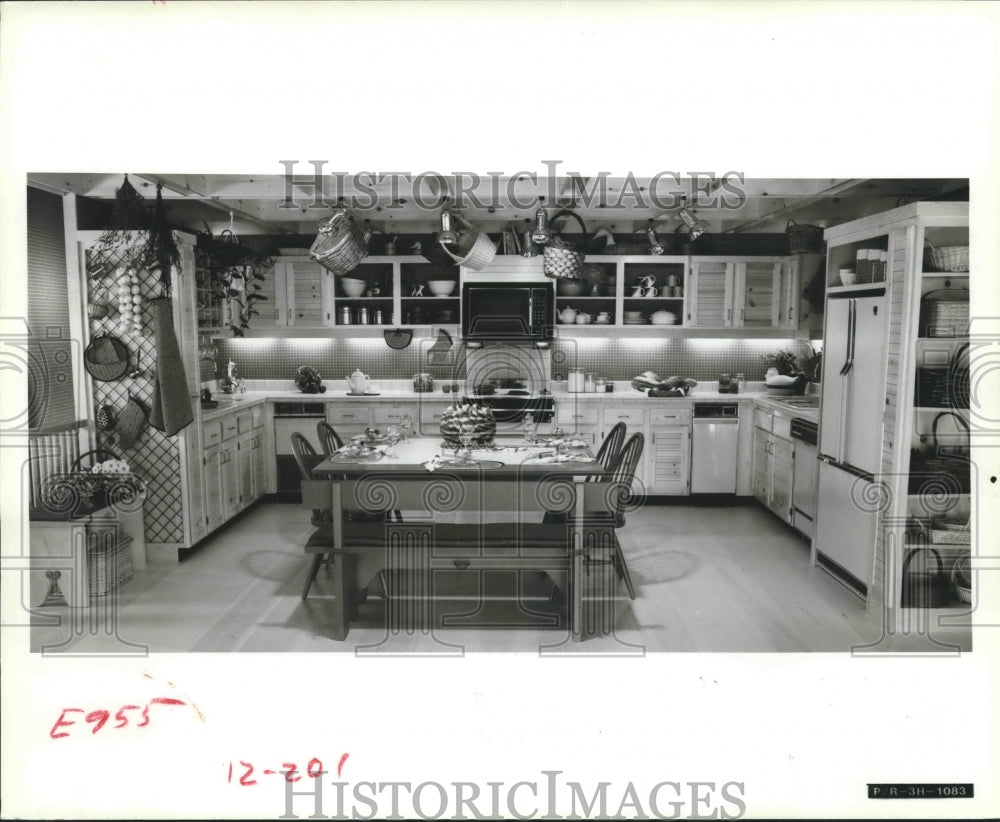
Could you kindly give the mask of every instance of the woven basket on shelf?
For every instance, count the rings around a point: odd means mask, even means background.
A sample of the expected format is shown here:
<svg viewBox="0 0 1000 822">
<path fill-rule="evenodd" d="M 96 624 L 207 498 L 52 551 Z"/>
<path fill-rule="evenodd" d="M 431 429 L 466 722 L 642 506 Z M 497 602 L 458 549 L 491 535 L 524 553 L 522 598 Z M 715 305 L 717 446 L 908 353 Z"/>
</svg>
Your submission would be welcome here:
<svg viewBox="0 0 1000 822">
<path fill-rule="evenodd" d="M 457 213 L 452 213 L 452 217 L 459 228 L 457 242 L 454 246 L 454 250 L 446 246 L 438 245 L 454 263 L 476 271 L 481 270 L 490 264 L 496 255 L 496 246 L 489 238 L 486 232 L 474 226 Z"/>
<path fill-rule="evenodd" d="M 970 522 L 968 519 L 943 517 L 932 521 L 929 531 L 931 542 L 935 544 L 958 545 L 966 545 L 971 544 Z"/>
<path fill-rule="evenodd" d="M 922 299 L 925 336 L 932 337 L 953 337 L 967 335 L 969 325 L 969 304 L 970 292 L 966 289 L 940 289 L 926 293 Z"/>
<path fill-rule="evenodd" d="M 338 209 L 329 219 L 320 225 L 317 236 L 309 250 L 309 257 L 335 275 L 342 275 L 356 268 L 366 256 L 370 231 L 361 228 L 350 214 L 344 209 Z"/>
<path fill-rule="evenodd" d="M 955 563 L 952 569 L 951 578 L 954 592 L 959 599 L 964 602 L 970 604 L 972 603 L 972 587 L 971 564 L 971 557 L 967 555 L 962 555 Z"/>
<path fill-rule="evenodd" d="M 788 241 L 789 253 L 821 252 L 823 248 L 823 228 L 818 226 L 802 224 L 798 224 L 793 220 L 788 220 L 785 233 Z"/>
<path fill-rule="evenodd" d="M 969 272 L 969 246 L 944 246 L 935 248 L 930 242 L 925 240 L 928 246 L 925 250 L 925 268 L 933 271 L 948 272 Z"/>
</svg>

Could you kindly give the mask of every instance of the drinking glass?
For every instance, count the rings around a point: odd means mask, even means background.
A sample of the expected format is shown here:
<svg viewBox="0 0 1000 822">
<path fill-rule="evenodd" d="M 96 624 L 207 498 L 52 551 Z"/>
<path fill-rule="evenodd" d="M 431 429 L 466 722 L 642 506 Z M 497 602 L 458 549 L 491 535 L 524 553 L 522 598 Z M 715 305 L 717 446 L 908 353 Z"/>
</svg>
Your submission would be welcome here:
<svg viewBox="0 0 1000 822">
<path fill-rule="evenodd" d="M 534 443 L 536 439 L 537 427 L 532 414 L 526 413 L 523 418 L 522 425 L 526 442 L 530 443 Z"/>
<path fill-rule="evenodd" d="M 403 439 L 407 441 L 412 425 L 412 417 L 408 414 L 403 414 L 400 425 L 403 432 Z"/>
<path fill-rule="evenodd" d="M 459 434 L 459 439 L 463 446 L 462 451 L 453 459 L 448 462 L 453 465 L 470 466 L 478 464 L 478 461 L 472 457 L 472 442 L 475 436 L 475 430 L 470 426 L 463 424 Z"/>
</svg>

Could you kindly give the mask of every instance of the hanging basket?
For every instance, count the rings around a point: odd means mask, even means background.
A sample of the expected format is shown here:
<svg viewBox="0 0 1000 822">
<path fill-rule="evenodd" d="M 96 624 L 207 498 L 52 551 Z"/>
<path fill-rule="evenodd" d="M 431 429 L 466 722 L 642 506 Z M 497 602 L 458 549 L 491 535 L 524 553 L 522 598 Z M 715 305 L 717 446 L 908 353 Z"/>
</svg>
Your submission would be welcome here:
<svg viewBox="0 0 1000 822">
<path fill-rule="evenodd" d="M 84 354 L 85 367 L 92 378 L 98 381 L 117 381 L 129 371 L 129 356 L 127 347 L 118 338 L 108 335 L 103 335 L 92 338 Z"/>
<path fill-rule="evenodd" d="M 796 253 L 823 252 L 823 228 L 815 225 L 798 224 L 793 220 L 788 220 L 785 233 L 788 241 L 789 253 Z"/>
<path fill-rule="evenodd" d="M 333 274 L 339 276 L 351 271 L 359 265 L 367 254 L 367 245 L 370 238 L 370 231 L 360 227 L 352 216 L 344 209 L 338 209 L 329 219 L 320 225 L 318 233 L 309 251 L 309 256 Z"/>
<path fill-rule="evenodd" d="M 557 279 L 579 279 L 581 275 L 585 258 L 584 248 L 587 242 L 587 229 L 582 219 L 576 213 L 564 209 L 557 213 L 551 220 L 553 224 L 562 217 L 572 217 L 578 222 L 581 228 L 580 243 L 573 243 L 560 236 L 553 237 L 544 247 L 543 271 L 546 276 Z"/>
<path fill-rule="evenodd" d="M 457 213 L 453 213 L 452 217 L 460 229 L 458 233 L 458 240 L 453 251 L 448 247 L 437 243 L 453 263 L 464 266 L 475 271 L 481 270 L 491 263 L 496 254 L 496 245 L 491 241 L 486 233 L 474 226 Z"/>
</svg>

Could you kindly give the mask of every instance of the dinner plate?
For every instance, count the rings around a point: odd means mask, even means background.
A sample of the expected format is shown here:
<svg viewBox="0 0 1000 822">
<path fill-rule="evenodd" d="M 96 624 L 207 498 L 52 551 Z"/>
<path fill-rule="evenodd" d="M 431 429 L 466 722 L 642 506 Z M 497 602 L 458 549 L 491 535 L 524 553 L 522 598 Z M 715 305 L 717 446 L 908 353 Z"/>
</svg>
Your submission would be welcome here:
<svg viewBox="0 0 1000 822">
<path fill-rule="evenodd" d="M 339 452 L 334 454 L 330 459 L 335 462 L 348 462 L 352 463 L 365 462 L 372 462 L 376 461 L 384 456 L 384 452 L 380 451 L 372 451 L 361 453 L 343 453 Z"/>
</svg>

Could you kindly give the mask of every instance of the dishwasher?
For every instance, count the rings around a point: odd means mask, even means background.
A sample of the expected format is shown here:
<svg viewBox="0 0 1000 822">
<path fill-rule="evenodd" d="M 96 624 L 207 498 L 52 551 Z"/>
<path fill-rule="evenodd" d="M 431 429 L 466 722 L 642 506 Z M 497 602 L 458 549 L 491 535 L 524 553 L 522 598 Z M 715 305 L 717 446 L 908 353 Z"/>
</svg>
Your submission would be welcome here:
<svg viewBox="0 0 1000 822">
<path fill-rule="evenodd" d="M 735 494 L 737 481 L 739 414 L 739 405 L 735 403 L 695 403 L 693 409 L 692 444 L 691 493 L 722 493 Z"/>
<path fill-rule="evenodd" d="M 300 474 L 291 445 L 291 433 L 300 433 L 321 453 L 318 440 L 317 429 L 318 422 L 325 419 L 325 402 L 276 402 L 274 408 L 274 441 L 275 445 L 277 497 L 280 502 L 301 502 Z"/>
<path fill-rule="evenodd" d="M 793 418 L 790 423 L 790 436 L 795 442 L 795 467 L 793 477 L 792 506 L 794 527 L 809 538 L 814 538 L 817 506 L 818 473 L 819 469 L 817 444 L 818 440 L 818 427 L 816 423 L 802 418 Z"/>
</svg>

